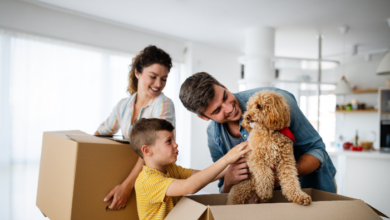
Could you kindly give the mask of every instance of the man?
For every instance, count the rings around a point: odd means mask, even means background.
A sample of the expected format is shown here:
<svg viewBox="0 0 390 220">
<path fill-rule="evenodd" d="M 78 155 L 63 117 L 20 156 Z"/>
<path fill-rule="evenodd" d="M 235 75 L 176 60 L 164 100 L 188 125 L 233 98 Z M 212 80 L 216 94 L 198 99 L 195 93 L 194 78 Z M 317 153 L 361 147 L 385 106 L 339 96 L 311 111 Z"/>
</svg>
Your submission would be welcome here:
<svg viewBox="0 0 390 220">
<path fill-rule="evenodd" d="M 246 109 L 247 103 L 252 95 L 265 89 L 277 92 L 284 97 L 289 105 L 291 122 L 289 128 L 295 137 L 294 150 L 294 155 L 297 162 L 298 175 L 302 188 L 313 188 L 334 193 L 336 192 L 336 187 L 334 181 L 336 170 L 325 149 L 325 145 L 318 133 L 303 114 L 300 109 L 293 95 L 286 91 L 271 87 L 266 87 L 254 89 L 233 94 L 208 73 L 202 72 L 194 74 L 190 77 L 182 84 L 180 92 L 180 98 L 183 104 L 188 110 L 197 114 L 199 118 L 207 121 L 211 120 L 207 129 L 208 141 L 208 146 L 214 163 L 232 148 L 238 144 L 247 140 L 249 133 L 241 126 L 242 116 Z M 231 165 L 224 177 L 220 180 L 218 185 L 221 193 L 228 193 L 232 186 L 249 177 L 247 166 L 243 157 L 241 160 Z"/>
</svg>

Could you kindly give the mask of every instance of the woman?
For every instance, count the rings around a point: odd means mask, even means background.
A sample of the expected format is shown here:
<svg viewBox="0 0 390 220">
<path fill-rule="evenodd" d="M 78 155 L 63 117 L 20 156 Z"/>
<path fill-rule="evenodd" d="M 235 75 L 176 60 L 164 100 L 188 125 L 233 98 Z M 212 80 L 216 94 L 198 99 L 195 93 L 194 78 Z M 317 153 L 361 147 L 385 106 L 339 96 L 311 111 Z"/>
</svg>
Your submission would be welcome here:
<svg viewBox="0 0 390 220">
<path fill-rule="evenodd" d="M 173 102 L 162 93 L 165 86 L 168 74 L 172 66 L 171 56 L 155 46 L 148 46 L 133 59 L 129 76 L 129 84 L 127 90 L 131 97 L 122 99 L 114 108 L 111 114 L 107 120 L 103 122 L 95 133 L 95 135 L 108 135 L 115 134 L 120 129 L 128 140 L 134 121 L 140 118 L 161 118 L 169 121 L 175 126 L 175 115 Z M 129 198 L 136 179 L 141 171 L 144 164 L 143 158 L 139 158 L 132 171 L 122 184 L 116 186 L 103 200 L 107 201 L 114 197 L 109 209 L 119 209 L 125 206 Z"/>
</svg>

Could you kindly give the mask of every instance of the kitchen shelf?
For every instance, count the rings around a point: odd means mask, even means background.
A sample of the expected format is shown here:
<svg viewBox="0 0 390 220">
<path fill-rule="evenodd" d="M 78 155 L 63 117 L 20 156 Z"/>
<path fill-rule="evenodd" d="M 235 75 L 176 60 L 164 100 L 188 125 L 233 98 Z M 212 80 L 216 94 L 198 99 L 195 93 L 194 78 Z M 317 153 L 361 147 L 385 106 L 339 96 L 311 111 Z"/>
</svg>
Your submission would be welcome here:
<svg viewBox="0 0 390 220">
<path fill-rule="evenodd" d="M 371 93 L 378 93 L 378 89 L 377 88 L 375 89 L 357 89 L 353 90 L 353 93 L 356 94 Z"/>
<path fill-rule="evenodd" d="M 337 110 L 334 112 L 339 113 L 376 113 L 379 111 L 376 109 L 369 109 L 367 110 Z"/>
</svg>

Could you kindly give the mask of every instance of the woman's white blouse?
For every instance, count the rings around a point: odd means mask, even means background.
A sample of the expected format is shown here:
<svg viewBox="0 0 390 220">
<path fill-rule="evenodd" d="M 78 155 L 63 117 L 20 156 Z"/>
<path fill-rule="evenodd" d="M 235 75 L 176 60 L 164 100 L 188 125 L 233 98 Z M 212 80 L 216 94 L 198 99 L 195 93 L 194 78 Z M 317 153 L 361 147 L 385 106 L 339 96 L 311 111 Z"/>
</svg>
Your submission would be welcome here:
<svg viewBox="0 0 390 220">
<path fill-rule="evenodd" d="M 122 132 L 126 139 L 129 139 L 129 135 L 132 128 L 132 124 L 131 121 L 134 110 L 134 106 L 135 102 L 136 94 L 134 94 L 129 97 L 122 99 L 114 108 L 108 119 L 99 126 L 98 131 L 101 135 L 111 135 L 117 133 L 120 127 Z M 150 100 L 147 105 L 142 108 L 137 119 L 144 118 L 157 118 L 164 119 L 170 122 L 175 126 L 175 110 L 173 101 L 161 93 L 159 96 Z"/>
</svg>

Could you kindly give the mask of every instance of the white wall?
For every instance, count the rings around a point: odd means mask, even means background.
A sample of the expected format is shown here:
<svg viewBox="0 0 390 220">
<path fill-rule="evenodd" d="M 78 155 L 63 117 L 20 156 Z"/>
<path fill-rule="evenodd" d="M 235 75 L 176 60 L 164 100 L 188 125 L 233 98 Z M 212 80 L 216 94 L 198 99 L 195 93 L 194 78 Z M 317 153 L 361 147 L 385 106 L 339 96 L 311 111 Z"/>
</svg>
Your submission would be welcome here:
<svg viewBox="0 0 390 220">
<path fill-rule="evenodd" d="M 341 67 L 336 70 L 336 79 L 338 82 L 341 78 L 344 74 L 351 85 L 355 85 L 360 89 L 376 88 L 386 86 L 386 79 L 390 79 L 390 76 L 378 76 L 375 72 L 382 57 L 381 55 L 375 55 L 371 61 L 365 61 L 363 56 L 359 56 L 347 57 L 344 69 Z M 373 130 L 378 136 L 379 130 L 379 121 L 377 113 L 353 113 L 349 114 L 336 114 L 336 142 L 341 134 L 344 138 L 344 141 L 353 141 L 357 130 L 359 135 L 359 141 L 373 141 L 374 139 Z M 375 93 L 371 93 L 367 94 L 354 94 L 337 97 L 337 103 L 345 105 L 345 104 L 353 99 L 357 99 L 360 102 L 366 103 L 366 106 L 378 106 L 378 95 Z M 379 147 L 379 142 L 377 139 L 373 147 Z"/>
<path fill-rule="evenodd" d="M 48 37 L 104 48 L 118 51 L 129 52 L 134 54 L 150 44 L 154 44 L 168 52 L 175 61 L 180 62 L 184 62 L 184 57 L 183 53 L 185 41 L 181 39 L 148 33 L 132 29 L 120 24 L 109 23 L 73 13 L 69 13 L 57 10 L 50 9 L 33 4 L 20 1 L 10 0 L 0 0 L 0 27 L 6 28 Z"/>
<path fill-rule="evenodd" d="M 212 75 L 224 85 L 233 93 L 238 92 L 238 86 L 237 82 L 240 77 L 240 65 L 237 60 L 241 54 L 232 52 L 225 50 L 194 42 L 192 42 L 189 47 L 188 53 L 191 53 L 191 67 L 190 71 L 193 73 L 202 72 L 202 71 L 207 72 Z M 207 143 L 207 135 L 206 130 L 209 122 L 204 121 L 198 118 L 195 114 L 191 113 L 191 167 L 195 169 L 203 169 L 212 164 L 212 160 L 210 154 Z M 217 181 L 205 187 L 201 192 L 214 193 L 218 193 Z"/>
</svg>

